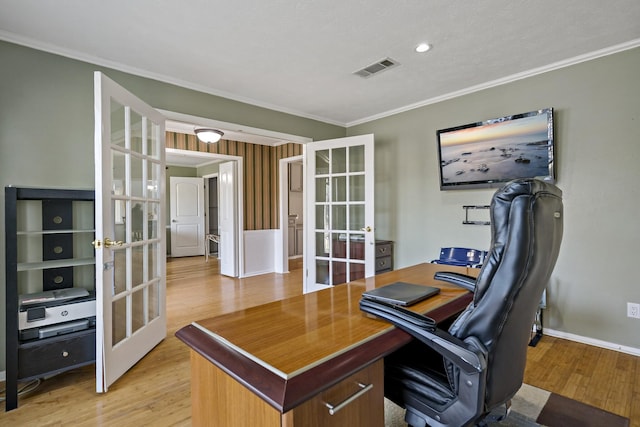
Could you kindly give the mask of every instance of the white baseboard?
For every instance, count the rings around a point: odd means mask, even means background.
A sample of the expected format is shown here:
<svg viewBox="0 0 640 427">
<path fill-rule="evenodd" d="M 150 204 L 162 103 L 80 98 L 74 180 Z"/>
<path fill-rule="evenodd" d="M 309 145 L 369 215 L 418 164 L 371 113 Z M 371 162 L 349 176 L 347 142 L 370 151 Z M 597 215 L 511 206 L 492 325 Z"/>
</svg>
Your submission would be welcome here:
<svg viewBox="0 0 640 427">
<path fill-rule="evenodd" d="M 592 338 L 577 335 L 561 331 L 545 328 L 543 330 L 543 334 L 555 337 L 577 342 L 602 348 L 616 351 L 636 356 L 640 356 L 640 349 L 621 345 Z"/>
</svg>

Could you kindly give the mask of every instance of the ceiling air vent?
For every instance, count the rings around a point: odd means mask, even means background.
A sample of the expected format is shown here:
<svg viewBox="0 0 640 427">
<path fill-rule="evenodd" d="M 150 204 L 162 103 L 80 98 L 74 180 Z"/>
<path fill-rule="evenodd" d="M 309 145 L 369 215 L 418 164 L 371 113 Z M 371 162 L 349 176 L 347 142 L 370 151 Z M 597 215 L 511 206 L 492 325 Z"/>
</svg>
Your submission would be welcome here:
<svg viewBox="0 0 640 427">
<path fill-rule="evenodd" d="M 364 68 L 353 73 L 354 74 L 364 78 L 367 78 L 373 75 L 394 67 L 400 64 L 389 58 L 385 58 L 381 60 Z"/>
</svg>

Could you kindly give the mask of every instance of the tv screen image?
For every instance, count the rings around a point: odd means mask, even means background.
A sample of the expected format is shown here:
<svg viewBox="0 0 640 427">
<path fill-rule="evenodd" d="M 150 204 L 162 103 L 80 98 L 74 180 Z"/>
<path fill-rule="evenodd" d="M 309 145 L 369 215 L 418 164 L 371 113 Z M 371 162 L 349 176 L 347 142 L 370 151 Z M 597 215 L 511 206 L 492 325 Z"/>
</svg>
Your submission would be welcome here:
<svg viewBox="0 0 640 427">
<path fill-rule="evenodd" d="M 440 189 L 490 188 L 499 186 L 513 179 L 537 177 L 554 182 L 553 108 L 547 108 L 525 113 L 458 126 L 437 131 L 440 166 Z"/>
</svg>

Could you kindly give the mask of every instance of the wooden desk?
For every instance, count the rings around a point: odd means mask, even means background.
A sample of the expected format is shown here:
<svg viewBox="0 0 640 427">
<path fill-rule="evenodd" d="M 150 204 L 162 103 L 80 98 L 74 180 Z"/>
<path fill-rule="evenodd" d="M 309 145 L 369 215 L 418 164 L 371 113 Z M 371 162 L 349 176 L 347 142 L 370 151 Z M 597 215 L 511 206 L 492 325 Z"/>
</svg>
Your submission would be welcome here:
<svg viewBox="0 0 640 427">
<path fill-rule="evenodd" d="M 461 311 L 471 301 L 472 295 L 463 289 L 433 279 L 434 272 L 446 270 L 476 275 L 479 270 L 431 264 L 421 264 L 331 288 L 196 322 L 179 330 L 176 335 L 191 348 L 192 420 L 193 426 L 206 425 L 262 426 L 325 425 L 382 425 L 384 419 L 382 395 L 383 357 L 411 341 L 409 335 L 385 322 L 368 317 L 359 310 L 359 301 L 363 291 L 398 281 L 437 286 L 443 290 L 438 295 L 411 307 L 415 311 L 427 314 L 439 322 Z M 337 404 L 360 390 L 356 382 L 374 385 L 346 409 L 340 411 L 334 416 L 329 415 L 325 403 Z"/>
</svg>

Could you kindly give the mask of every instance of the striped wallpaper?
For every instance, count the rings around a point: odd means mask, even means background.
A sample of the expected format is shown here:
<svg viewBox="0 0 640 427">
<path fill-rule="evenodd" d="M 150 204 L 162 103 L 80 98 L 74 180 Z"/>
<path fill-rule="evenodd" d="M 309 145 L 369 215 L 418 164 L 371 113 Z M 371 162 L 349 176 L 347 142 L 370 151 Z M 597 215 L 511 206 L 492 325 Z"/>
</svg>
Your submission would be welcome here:
<svg viewBox="0 0 640 427">
<path fill-rule="evenodd" d="M 166 132 L 166 147 L 169 148 L 239 156 L 244 158 L 244 230 L 251 230 L 275 229 L 279 227 L 278 210 L 279 197 L 278 190 L 279 171 L 278 170 L 279 160 L 283 158 L 302 155 L 302 145 L 290 143 L 274 147 L 221 139 L 218 143 L 208 144 L 198 141 L 195 135 L 190 135 L 172 132 Z"/>
</svg>

